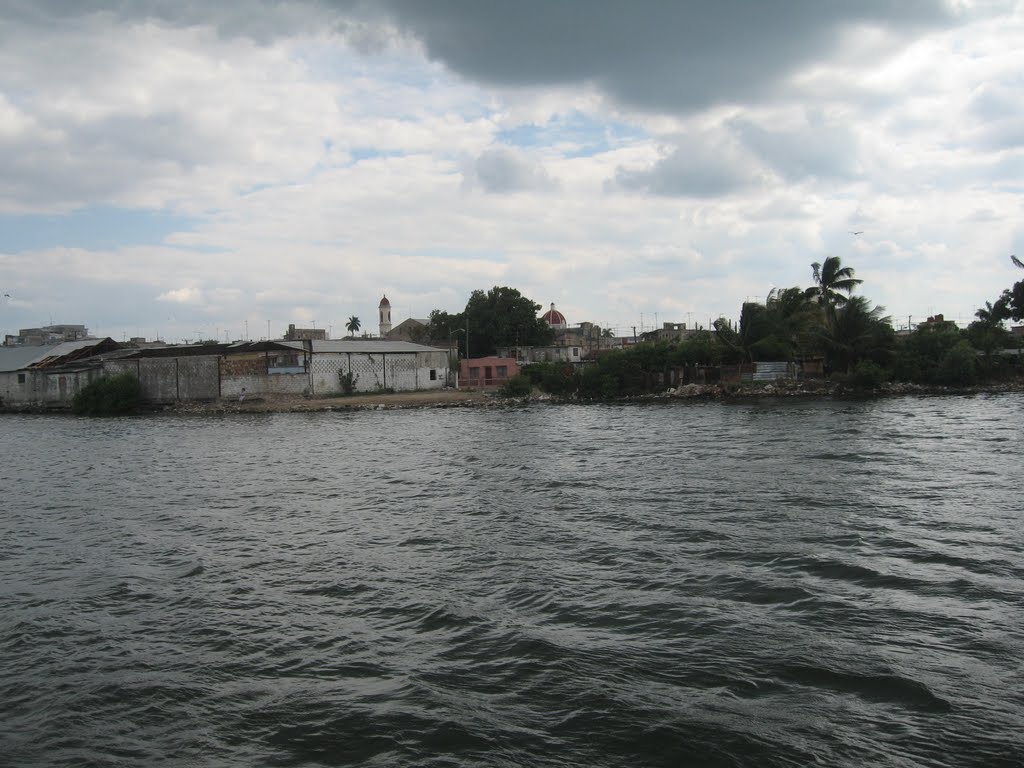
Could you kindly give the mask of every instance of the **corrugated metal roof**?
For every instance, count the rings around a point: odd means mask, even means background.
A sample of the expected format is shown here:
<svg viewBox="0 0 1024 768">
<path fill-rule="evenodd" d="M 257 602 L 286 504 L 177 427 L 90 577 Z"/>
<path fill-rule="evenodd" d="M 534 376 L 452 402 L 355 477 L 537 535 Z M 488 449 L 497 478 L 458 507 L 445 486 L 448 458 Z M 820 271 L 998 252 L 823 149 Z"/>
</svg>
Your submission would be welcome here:
<svg viewBox="0 0 1024 768">
<path fill-rule="evenodd" d="M 55 345 L 36 347 L 0 347 L 0 372 L 8 372 L 21 370 L 37 364 L 51 358 L 56 359 L 67 357 L 75 352 L 104 344 L 109 339 L 90 339 L 59 343 Z"/>
<path fill-rule="evenodd" d="M 43 347 L 22 347 L 18 346 L 10 347 L 0 347 L 0 372 L 10 372 L 24 369 L 33 362 L 43 358 L 59 345 L 51 345 Z"/>
<path fill-rule="evenodd" d="M 312 345 L 313 354 L 336 353 L 353 353 L 376 354 L 403 353 L 438 352 L 446 350 L 405 341 L 373 340 L 331 340 L 323 341 L 313 340 Z"/>
</svg>

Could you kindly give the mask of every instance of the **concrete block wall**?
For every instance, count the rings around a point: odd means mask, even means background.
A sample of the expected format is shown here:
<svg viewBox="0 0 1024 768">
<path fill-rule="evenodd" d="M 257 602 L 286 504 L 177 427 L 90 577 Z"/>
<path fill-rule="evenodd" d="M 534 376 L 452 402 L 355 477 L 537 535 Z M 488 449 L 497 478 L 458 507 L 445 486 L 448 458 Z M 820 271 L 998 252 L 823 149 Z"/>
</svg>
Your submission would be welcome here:
<svg viewBox="0 0 1024 768">
<path fill-rule="evenodd" d="M 304 373 L 292 373 L 288 374 L 223 376 L 221 380 L 221 396 L 225 398 L 235 398 L 240 396 L 244 387 L 246 395 L 302 395 L 308 393 L 309 383 L 309 376 Z"/>
</svg>

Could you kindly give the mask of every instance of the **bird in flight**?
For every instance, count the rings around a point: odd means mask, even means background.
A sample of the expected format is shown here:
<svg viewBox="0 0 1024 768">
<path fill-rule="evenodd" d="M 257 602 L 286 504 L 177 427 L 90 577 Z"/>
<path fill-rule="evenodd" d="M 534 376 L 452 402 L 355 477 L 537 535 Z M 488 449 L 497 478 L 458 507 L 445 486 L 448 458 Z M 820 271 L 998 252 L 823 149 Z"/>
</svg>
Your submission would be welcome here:
<svg viewBox="0 0 1024 768">
<path fill-rule="evenodd" d="M 862 229 L 861 231 L 850 231 L 850 234 L 855 235 L 859 235 L 863 233 Z"/>
<path fill-rule="evenodd" d="M 1012 261 L 1017 267 L 1024 268 L 1024 263 L 1014 255 L 1011 255 L 1010 257 Z"/>
</svg>

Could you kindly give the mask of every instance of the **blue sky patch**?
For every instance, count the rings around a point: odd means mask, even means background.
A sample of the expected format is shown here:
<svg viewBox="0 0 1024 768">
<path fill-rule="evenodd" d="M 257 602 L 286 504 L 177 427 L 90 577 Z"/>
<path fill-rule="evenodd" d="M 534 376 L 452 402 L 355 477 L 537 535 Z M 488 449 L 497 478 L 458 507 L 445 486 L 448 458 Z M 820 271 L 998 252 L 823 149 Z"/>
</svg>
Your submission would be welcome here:
<svg viewBox="0 0 1024 768">
<path fill-rule="evenodd" d="M 192 229 L 196 223 L 196 219 L 159 211 L 105 207 L 93 207 L 61 215 L 0 215 L 0 251 L 11 253 L 59 247 L 80 248 L 94 250 L 160 244 L 171 234 Z"/>
<path fill-rule="evenodd" d="M 605 152 L 623 143 L 646 138 L 646 133 L 634 127 L 623 123 L 607 123 L 594 120 L 582 112 L 575 111 L 563 117 L 554 119 L 543 125 L 523 124 L 498 132 L 495 138 L 500 143 L 525 148 L 550 146 L 554 144 L 573 143 L 579 146 L 578 151 L 567 153 L 568 157 L 585 157 Z"/>
</svg>

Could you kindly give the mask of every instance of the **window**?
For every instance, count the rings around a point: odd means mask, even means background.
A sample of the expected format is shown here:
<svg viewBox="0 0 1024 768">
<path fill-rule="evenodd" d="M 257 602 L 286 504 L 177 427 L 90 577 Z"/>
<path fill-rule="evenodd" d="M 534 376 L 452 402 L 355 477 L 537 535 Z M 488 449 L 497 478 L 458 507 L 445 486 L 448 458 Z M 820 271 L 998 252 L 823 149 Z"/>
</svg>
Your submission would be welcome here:
<svg viewBox="0 0 1024 768">
<path fill-rule="evenodd" d="M 19 384 L 21 384 L 25 383 L 26 379 L 26 374 L 22 373 L 18 373 L 18 378 L 17 380 Z"/>
<path fill-rule="evenodd" d="M 469 367 L 469 377 L 471 380 L 480 378 L 479 377 L 480 370 L 479 367 Z"/>
<path fill-rule="evenodd" d="M 574 348 L 573 347 L 572 352 L 573 357 L 579 357 L 579 348 Z"/>
<path fill-rule="evenodd" d="M 507 370 L 507 366 L 497 366 L 497 378 L 502 379 L 507 378 L 508 375 Z"/>
<path fill-rule="evenodd" d="M 430 380 L 433 381 L 437 380 L 437 373 L 436 369 L 430 369 L 429 376 Z"/>
</svg>

